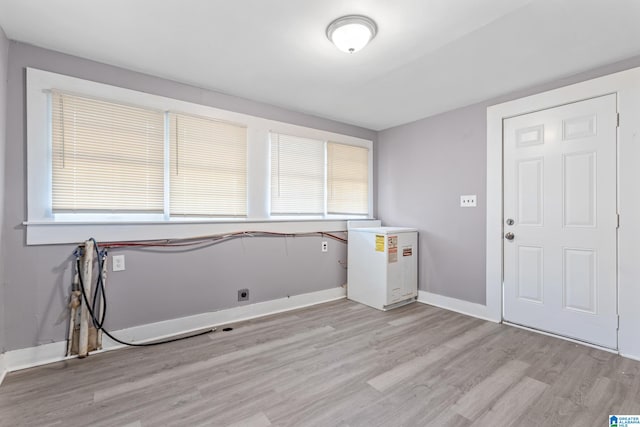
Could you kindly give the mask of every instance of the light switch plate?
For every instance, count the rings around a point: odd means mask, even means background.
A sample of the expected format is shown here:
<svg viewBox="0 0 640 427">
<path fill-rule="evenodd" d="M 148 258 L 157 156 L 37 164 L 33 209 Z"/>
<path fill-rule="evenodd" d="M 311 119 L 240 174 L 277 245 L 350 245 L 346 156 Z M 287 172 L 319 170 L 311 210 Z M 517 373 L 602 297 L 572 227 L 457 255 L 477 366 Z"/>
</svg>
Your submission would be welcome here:
<svg viewBox="0 0 640 427">
<path fill-rule="evenodd" d="M 475 195 L 464 195 L 460 196 L 460 206 L 463 207 L 476 207 L 477 205 L 477 196 Z"/>
</svg>

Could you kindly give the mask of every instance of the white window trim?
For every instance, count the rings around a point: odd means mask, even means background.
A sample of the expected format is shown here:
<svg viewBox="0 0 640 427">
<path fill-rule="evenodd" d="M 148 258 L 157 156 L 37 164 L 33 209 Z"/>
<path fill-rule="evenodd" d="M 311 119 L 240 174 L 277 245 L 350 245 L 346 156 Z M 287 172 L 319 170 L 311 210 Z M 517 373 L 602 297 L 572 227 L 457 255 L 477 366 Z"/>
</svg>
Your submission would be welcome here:
<svg viewBox="0 0 640 427">
<path fill-rule="evenodd" d="M 351 216 L 337 217 L 328 215 L 323 218 L 311 217 L 270 217 L 270 154 L 269 131 L 285 133 L 313 139 L 328 140 L 369 148 L 369 219 L 373 211 L 373 142 L 359 138 L 267 119 L 90 81 L 27 67 L 27 221 L 27 245 L 77 243 L 91 236 L 99 240 L 110 241 L 190 237 L 194 235 L 224 233 L 243 230 L 293 232 L 326 231 L 337 231 L 346 230 L 346 220 L 355 218 Z M 50 139 L 51 131 L 49 91 L 55 89 L 103 99 L 162 110 L 188 113 L 242 124 L 247 127 L 248 207 L 247 218 L 185 219 L 173 219 L 138 214 L 128 215 L 117 214 L 113 215 L 58 216 L 56 221 L 51 211 L 51 150 Z"/>
</svg>

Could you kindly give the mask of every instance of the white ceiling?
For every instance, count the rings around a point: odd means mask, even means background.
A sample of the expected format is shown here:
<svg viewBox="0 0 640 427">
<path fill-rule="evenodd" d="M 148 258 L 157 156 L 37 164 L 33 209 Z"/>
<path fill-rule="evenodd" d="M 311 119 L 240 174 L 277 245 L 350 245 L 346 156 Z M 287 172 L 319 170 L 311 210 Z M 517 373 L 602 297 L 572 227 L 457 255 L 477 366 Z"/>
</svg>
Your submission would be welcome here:
<svg viewBox="0 0 640 427">
<path fill-rule="evenodd" d="M 377 130 L 384 129 L 640 54 L 640 0 L 211 0 L 0 0 L 0 25 L 10 39 L 234 95 Z M 325 38 L 325 27 L 334 19 L 345 14 L 364 14 L 378 22 L 379 34 L 363 51 L 351 55 L 340 52 Z"/>
</svg>

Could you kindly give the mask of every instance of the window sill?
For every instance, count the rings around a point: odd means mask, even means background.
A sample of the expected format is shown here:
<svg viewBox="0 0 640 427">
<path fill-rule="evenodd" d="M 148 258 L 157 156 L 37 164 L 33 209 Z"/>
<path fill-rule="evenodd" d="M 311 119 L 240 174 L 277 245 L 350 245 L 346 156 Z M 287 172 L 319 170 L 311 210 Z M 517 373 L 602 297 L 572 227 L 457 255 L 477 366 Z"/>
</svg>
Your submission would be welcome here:
<svg viewBox="0 0 640 427">
<path fill-rule="evenodd" d="M 277 218 L 266 220 L 227 219 L 224 220 L 196 219 L 191 220 L 110 222 L 106 221 L 84 222 L 74 222 L 30 221 L 23 223 L 27 230 L 27 245 L 78 244 L 93 236 L 98 242 L 129 241 L 186 238 L 243 231 L 257 231 L 291 233 L 322 232 L 332 232 L 347 231 L 347 220 L 363 220 L 367 218 L 294 219 L 290 218 L 284 219 Z"/>
</svg>

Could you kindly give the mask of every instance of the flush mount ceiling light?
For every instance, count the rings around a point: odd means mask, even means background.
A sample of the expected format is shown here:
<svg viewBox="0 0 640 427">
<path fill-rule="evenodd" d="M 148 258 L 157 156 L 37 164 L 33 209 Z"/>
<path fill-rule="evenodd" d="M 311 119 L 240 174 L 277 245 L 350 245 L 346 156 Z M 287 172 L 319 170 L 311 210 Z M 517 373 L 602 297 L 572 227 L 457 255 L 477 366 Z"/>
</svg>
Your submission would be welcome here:
<svg viewBox="0 0 640 427">
<path fill-rule="evenodd" d="M 346 53 L 353 53 L 358 51 L 365 47 L 375 36 L 377 32 L 377 27 L 374 21 L 365 16 L 357 15 L 348 15 L 334 20 L 327 28 L 326 32 L 327 38 L 335 44 L 337 48 Z"/>
</svg>

